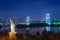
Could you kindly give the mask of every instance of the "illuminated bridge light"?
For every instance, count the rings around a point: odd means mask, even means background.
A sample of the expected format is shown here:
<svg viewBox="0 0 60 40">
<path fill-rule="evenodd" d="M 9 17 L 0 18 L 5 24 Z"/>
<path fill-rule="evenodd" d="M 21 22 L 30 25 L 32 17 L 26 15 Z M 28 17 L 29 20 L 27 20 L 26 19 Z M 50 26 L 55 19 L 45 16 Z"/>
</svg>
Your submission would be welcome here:
<svg viewBox="0 0 60 40">
<path fill-rule="evenodd" d="M 29 25 L 30 25 L 30 17 L 28 15 L 26 19 L 26 24 Z M 30 28 L 28 27 L 26 28 L 27 32 Z"/>
<path fill-rule="evenodd" d="M 56 22 L 52 23 L 55 24 L 59 24 Z"/>
<path fill-rule="evenodd" d="M 55 33 L 56 33 L 60 32 L 60 21 L 57 19 L 56 19 L 52 21 L 52 23 L 54 26 L 52 31 Z"/>
<path fill-rule="evenodd" d="M 50 25 L 50 14 L 48 12 L 46 15 L 46 23 Z M 50 26 L 47 26 L 46 29 L 48 31 L 50 31 L 51 27 L 50 29 Z"/>
<path fill-rule="evenodd" d="M 50 31 L 50 27 L 46 27 L 46 30 L 49 31 Z"/>
<path fill-rule="evenodd" d="M 60 22 L 57 23 L 60 24 Z"/>
<path fill-rule="evenodd" d="M 26 19 L 26 24 L 29 25 L 30 23 L 30 17 L 28 15 Z"/>
<path fill-rule="evenodd" d="M 56 25 L 60 24 L 60 22 L 53 22 L 53 24 L 57 24 Z"/>
</svg>

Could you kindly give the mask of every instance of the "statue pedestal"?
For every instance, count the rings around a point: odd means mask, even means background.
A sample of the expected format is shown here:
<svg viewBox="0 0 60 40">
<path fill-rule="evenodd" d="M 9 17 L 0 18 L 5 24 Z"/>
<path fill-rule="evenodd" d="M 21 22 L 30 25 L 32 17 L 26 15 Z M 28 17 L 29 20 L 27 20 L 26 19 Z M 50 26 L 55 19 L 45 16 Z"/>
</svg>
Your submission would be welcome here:
<svg viewBox="0 0 60 40">
<path fill-rule="evenodd" d="M 14 32 L 9 32 L 9 40 L 13 40 L 16 39 L 16 33 Z"/>
</svg>

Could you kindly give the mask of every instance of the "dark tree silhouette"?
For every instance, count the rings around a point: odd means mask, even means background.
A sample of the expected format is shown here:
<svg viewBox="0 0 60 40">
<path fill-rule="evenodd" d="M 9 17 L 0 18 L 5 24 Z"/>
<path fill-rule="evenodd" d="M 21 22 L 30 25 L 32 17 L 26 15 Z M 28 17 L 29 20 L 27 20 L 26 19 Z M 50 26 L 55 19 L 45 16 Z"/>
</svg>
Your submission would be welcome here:
<svg viewBox="0 0 60 40">
<path fill-rule="evenodd" d="M 6 29 L 3 33 L 3 34 L 5 37 L 8 36 L 9 31 Z"/>
<path fill-rule="evenodd" d="M 46 28 L 42 33 L 42 40 L 48 40 L 48 34 L 46 30 Z"/>
<path fill-rule="evenodd" d="M 0 27 L 0 31 L 2 27 L 2 26 L 1 24 Z"/>
</svg>

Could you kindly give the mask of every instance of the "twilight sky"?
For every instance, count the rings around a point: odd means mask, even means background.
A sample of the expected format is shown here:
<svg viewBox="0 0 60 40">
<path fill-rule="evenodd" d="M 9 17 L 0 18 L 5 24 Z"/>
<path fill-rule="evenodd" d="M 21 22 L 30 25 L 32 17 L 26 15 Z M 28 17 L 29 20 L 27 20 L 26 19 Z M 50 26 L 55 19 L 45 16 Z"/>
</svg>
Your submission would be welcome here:
<svg viewBox="0 0 60 40">
<path fill-rule="evenodd" d="M 27 17 L 25 16 L 30 16 L 32 18 L 40 18 L 44 16 L 45 16 L 46 13 L 50 13 L 52 18 L 60 18 L 60 0 L 0 0 L 0 17 L 6 17 L 4 18 L 14 17 L 12 16 L 23 18 L 23 19 Z"/>
</svg>

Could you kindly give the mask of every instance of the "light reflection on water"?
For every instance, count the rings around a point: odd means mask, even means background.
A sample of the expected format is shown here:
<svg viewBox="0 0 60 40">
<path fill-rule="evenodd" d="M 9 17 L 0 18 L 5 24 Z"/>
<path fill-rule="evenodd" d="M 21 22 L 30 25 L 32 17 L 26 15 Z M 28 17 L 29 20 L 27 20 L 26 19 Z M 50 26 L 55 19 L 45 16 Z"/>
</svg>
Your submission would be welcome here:
<svg viewBox="0 0 60 40">
<path fill-rule="evenodd" d="M 30 28 L 29 31 L 30 34 L 35 35 L 37 31 L 41 34 L 44 29 L 44 27 L 37 27 L 39 28 L 36 27 L 34 28 Z M 15 28 L 16 30 L 16 32 L 21 33 L 25 33 L 26 32 L 26 28 Z M 8 29 L 9 32 L 10 30 L 10 26 L 9 25 L 7 26 L 4 25 L 3 28 L 3 30 Z"/>
<path fill-rule="evenodd" d="M 30 28 L 29 31 L 30 34 L 35 35 L 37 31 L 41 34 L 43 30 L 44 32 L 45 27 L 36 27 L 34 28 Z M 26 32 L 26 28 L 16 28 L 16 32 L 21 33 L 25 33 Z M 60 27 L 55 27 L 51 28 L 51 32 L 52 30 L 55 34 L 56 33 L 60 32 Z M 3 27 L 3 32 L 5 29 L 9 29 L 7 30 L 10 31 L 10 26 L 8 25 L 6 26 L 5 24 Z"/>
</svg>

